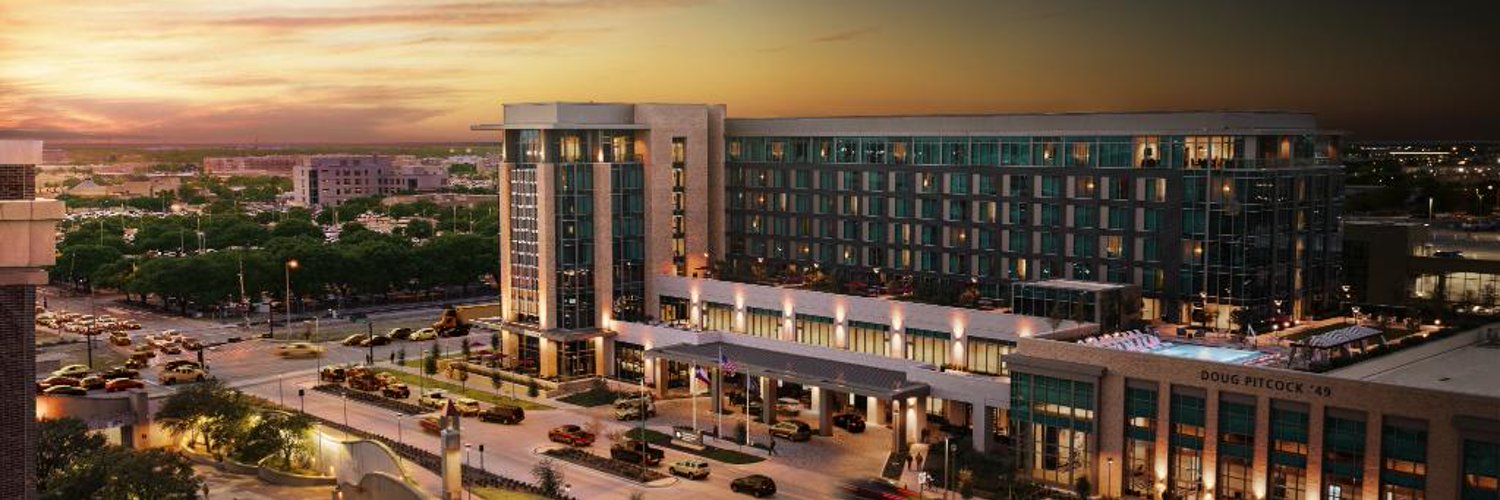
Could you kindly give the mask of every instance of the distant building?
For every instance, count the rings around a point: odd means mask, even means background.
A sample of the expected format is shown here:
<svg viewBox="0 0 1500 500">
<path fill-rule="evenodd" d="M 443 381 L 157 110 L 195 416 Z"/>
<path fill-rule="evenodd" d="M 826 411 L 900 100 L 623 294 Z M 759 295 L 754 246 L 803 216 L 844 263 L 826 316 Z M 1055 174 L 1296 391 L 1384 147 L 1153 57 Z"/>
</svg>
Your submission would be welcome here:
<svg viewBox="0 0 1500 500">
<path fill-rule="evenodd" d="M 434 191 L 447 185 L 447 172 L 445 168 L 425 166 L 415 162 L 403 162 L 398 165 L 396 157 L 384 155 L 320 155 L 310 157 L 302 164 L 293 169 L 293 203 L 304 206 L 336 206 L 350 199 L 371 196 L 413 192 Z"/>
<path fill-rule="evenodd" d="M 275 155 L 271 156 L 221 157 L 206 157 L 203 161 L 203 169 L 206 174 L 220 176 L 238 176 L 261 175 L 267 176 L 290 177 L 293 173 L 294 168 L 303 162 L 306 157 L 299 155 Z"/>
</svg>

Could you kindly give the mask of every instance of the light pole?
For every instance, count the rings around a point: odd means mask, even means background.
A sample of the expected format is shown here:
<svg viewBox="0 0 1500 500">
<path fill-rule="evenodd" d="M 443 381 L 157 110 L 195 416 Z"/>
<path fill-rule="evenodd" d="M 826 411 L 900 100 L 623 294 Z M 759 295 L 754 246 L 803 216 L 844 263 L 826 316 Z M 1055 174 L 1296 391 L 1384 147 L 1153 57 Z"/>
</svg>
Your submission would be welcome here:
<svg viewBox="0 0 1500 500">
<path fill-rule="evenodd" d="M 398 461 L 398 469 L 401 465 L 402 460 L 399 448 L 404 448 L 404 440 L 402 422 L 405 415 L 399 412 L 395 413 L 398 431 L 398 449 L 396 454 Z"/>
<path fill-rule="evenodd" d="M 953 449 L 953 448 L 950 442 L 952 436 L 944 438 L 944 487 L 943 498 L 947 500 L 951 487 L 950 480 L 951 476 L 950 471 L 951 464 L 950 459 L 950 453 Z"/>
<path fill-rule="evenodd" d="M 294 259 L 289 259 L 284 266 L 285 272 L 285 280 L 286 294 L 284 299 L 286 303 L 286 321 L 289 329 L 292 321 L 292 297 L 290 279 L 290 274 L 293 270 L 297 269 L 299 265 L 298 261 Z"/>
<path fill-rule="evenodd" d="M 1111 482 L 1113 465 L 1114 461 L 1113 458 L 1107 458 L 1107 466 L 1105 470 L 1105 482 L 1103 486 L 1103 497 L 1107 499 L 1111 496 Z"/>
</svg>

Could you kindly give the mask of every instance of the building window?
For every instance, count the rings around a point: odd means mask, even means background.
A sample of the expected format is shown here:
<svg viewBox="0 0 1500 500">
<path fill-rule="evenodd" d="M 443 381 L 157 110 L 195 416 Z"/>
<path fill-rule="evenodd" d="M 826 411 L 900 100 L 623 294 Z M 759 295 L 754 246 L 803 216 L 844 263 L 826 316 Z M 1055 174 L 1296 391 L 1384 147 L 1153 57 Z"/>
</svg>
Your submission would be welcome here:
<svg viewBox="0 0 1500 500">
<path fill-rule="evenodd" d="M 1390 500 L 1421 500 L 1425 498 L 1425 493 L 1427 470 L 1426 465 L 1427 431 L 1422 428 L 1393 425 L 1388 421 L 1383 425 L 1381 444 L 1382 462 L 1380 498 Z"/>
<path fill-rule="evenodd" d="M 1364 468 L 1366 421 L 1329 415 L 1325 417 L 1323 461 L 1324 497 L 1329 500 L 1349 500 L 1361 498 Z"/>
<path fill-rule="evenodd" d="M 805 344 L 833 347 L 835 334 L 834 329 L 834 322 L 832 318 L 810 315 L 796 314 L 795 322 L 797 342 Z"/>
<path fill-rule="evenodd" d="M 782 327 L 782 312 L 773 310 L 750 307 L 746 309 L 746 334 L 774 339 L 779 339 Z"/>
<path fill-rule="evenodd" d="M 1127 493 L 1140 496 L 1155 495 L 1155 442 L 1158 396 L 1158 392 L 1154 390 L 1126 386 L 1126 452 L 1124 473 L 1126 480 L 1124 487 Z"/>
<path fill-rule="evenodd" d="M 1480 441 L 1465 438 L 1462 446 L 1463 500 L 1493 500 L 1500 497 L 1500 443 Z"/>
<path fill-rule="evenodd" d="M 889 356 L 889 327 L 885 325 L 856 321 L 849 321 L 847 326 L 848 348 L 852 351 L 883 356 Z"/>
<path fill-rule="evenodd" d="M 1011 342 L 969 337 L 967 348 L 967 371 L 974 373 L 998 376 L 1009 376 L 1005 358 L 1010 355 L 1015 348 L 1015 344 Z"/>
<path fill-rule="evenodd" d="M 1169 445 L 1168 489 L 1174 497 L 1196 497 L 1201 495 L 1204 485 L 1202 476 L 1203 468 L 1203 443 L 1205 436 L 1206 410 L 1206 400 L 1202 397 L 1183 393 L 1174 388 L 1171 397 L 1171 409 L 1170 414 L 1172 425 Z"/>
<path fill-rule="evenodd" d="M 1013 373 L 1011 389 L 1011 426 L 1016 432 L 1018 467 L 1033 479 L 1071 488 L 1078 478 L 1090 475 L 1091 468 L 1088 442 L 1093 430 L 1094 408 L 1094 387 L 1091 383 L 1024 373 Z"/>
<path fill-rule="evenodd" d="M 948 361 L 949 342 L 952 337 L 946 332 L 909 328 L 906 331 L 906 340 L 905 345 L 906 359 L 929 364 L 940 367 L 945 366 Z"/>
<path fill-rule="evenodd" d="M 1219 459 L 1219 475 L 1217 483 L 1218 498 L 1233 499 L 1251 498 L 1252 494 L 1250 478 L 1255 438 L 1255 407 L 1253 403 L 1240 403 L 1224 399 L 1225 395 L 1221 394 L 1218 423 L 1219 442 L 1217 455 Z"/>
<path fill-rule="evenodd" d="M 703 322 L 705 330 L 728 332 L 735 331 L 733 327 L 734 321 L 734 310 L 733 306 L 726 304 L 711 302 L 704 302 L 704 315 Z"/>
</svg>

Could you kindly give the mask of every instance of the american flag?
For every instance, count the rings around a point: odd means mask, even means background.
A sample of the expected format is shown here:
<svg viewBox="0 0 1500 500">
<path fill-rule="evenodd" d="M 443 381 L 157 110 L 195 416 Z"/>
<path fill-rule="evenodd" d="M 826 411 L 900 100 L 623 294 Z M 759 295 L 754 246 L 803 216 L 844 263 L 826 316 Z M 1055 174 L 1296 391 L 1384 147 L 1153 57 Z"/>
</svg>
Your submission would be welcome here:
<svg viewBox="0 0 1500 500">
<path fill-rule="evenodd" d="M 734 374 L 737 370 L 737 365 L 720 351 L 718 361 L 721 370 L 729 374 Z"/>
</svg>

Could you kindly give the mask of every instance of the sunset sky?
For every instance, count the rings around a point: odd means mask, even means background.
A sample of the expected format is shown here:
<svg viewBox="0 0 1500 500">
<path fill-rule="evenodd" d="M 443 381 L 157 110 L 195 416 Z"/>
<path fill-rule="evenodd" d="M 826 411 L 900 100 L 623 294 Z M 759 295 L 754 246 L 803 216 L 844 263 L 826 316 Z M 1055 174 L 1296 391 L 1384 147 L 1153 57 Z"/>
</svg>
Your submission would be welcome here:
<svg viewBox="0 0 1500 500">
<path fill-rule="evenodd" d="M 1278 109 L 1316 112 L 1327 126 L 1351 131 L 1356 139 L 1500 139 L 1500 2 L 1442 1 L 968 1 L 792 0 L 408 1 L 0 0 L 0 137 L 158 142 L 349 142 L 486 140 L 467 126 L 500 120 L 500 103 L 530 101 L 656 101 L 725 103 L 731 117 L 927 113 L 1046 112 L 1202 109 Z"/>
</svg>

